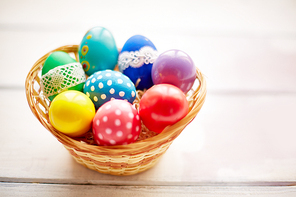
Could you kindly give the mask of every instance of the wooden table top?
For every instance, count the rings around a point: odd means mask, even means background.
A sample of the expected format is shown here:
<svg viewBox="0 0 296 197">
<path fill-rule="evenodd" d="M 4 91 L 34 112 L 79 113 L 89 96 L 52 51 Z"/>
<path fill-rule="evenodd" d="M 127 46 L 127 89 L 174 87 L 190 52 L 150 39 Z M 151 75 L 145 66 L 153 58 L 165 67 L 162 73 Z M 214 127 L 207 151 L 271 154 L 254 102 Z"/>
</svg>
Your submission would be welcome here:
<svg viewBox="0 0 296 197">
<path fill-rule="evenodd" d="M 0 196 L 154 196 L 272 196 L 296 196 L 296 59 L 296 1 L 259 1 L 189 1 L 105 1 L 38 1 L 2 0 L 0 4 L 0 96 L 0 121 L 1 125 L 0 150 Z M 161 53 L 170 49 L 180 49 L 189 54 L 197 67 L 206 75 L 208 94 L 204 106 L 192 123 L 188 125 L 160 160 L 152 169 L 136 175 L 122 177 L 103 174 L 90 170 L 75 162 L 64 147 L 35 118 L 28 105 L 25 94 L 25 79 L 30 68 L 41 56 L 58 47 L 69 44 L 79 44 L 86 31 L 95 26 L 104 26 L 112 32 L 118 47 L 122 47 L 126 40 L 133 35 L 141 34 L 149 38 Z"/>
</svg>

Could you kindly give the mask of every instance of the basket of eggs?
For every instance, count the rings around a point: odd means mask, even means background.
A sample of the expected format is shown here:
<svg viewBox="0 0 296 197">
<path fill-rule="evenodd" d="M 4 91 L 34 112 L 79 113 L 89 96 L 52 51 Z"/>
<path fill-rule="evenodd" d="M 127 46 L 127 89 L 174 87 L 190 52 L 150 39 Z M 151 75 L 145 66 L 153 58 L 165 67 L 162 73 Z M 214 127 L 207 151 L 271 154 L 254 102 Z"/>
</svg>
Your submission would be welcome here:
<svg viewBox="0 0 296 197">
<path fill-rule="evenodd" d="M 116 175 L 130 175 L 139 173 L 153 167 L 170 146 L 173 141 L 196 116 L 203 105 L 206 95 L 206 83 L 203 75 L 186 53 L 180 50 L 169 50 L 159 54 L 153 43 L 147 38 L 141 35 L 135 35 L 128 39 L 119 52 L 114 39 L 110 31 L 102 27 L 94 27 L 85 34 L 80 44 L 63 46 L 49 52 L 42 57 L 33 65 L 26 78 L 26 94 L 28 103 L 33 113 L 40 122 L 69 152 L 76 161 L 88 168 L 102 173 Z"/>
</svg>

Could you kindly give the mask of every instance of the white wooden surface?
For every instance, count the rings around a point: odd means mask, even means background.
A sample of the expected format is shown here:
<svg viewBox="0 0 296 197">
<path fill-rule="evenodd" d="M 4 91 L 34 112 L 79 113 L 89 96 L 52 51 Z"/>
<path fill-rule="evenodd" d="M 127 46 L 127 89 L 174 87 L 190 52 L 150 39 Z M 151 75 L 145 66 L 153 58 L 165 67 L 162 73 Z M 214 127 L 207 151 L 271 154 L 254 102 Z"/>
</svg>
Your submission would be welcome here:
<svg viewBox="0 0 296 197">
<path fill-rule="evenodd" d="M 99 187 L 94 185 L 70 185 L 34 184 L 3 183 L 1 189 L 4 196 L 15 197 L 13 196 L 33 197 L 46 196 L 55 197 L 78 197 L 82 196 L 95 197 L 116 196 L 127 197 L 136 197 L 140 196 L 147 197 L 161 197 L 165 196 L 178 197 L 206 197 L 229 196 L 235 197 L 238 196 L 243 196 L 262 197 L 266 196 L 273 197 L 294 197 L 296 189 L 295 187 L 269 187 L 265 186 L 261 187 L 246 187 L 228 186 L 224 187 L 214 186 L 202 186 L 198 187 L 190 186 L 182 186 L 184 187 L 176 186 L 157 186 L 153 187 L 141 186 L 103 186 Z"/>
<path fill-rule="evenodd" d="M 80 196 L 85 193 L 89 196 L 233 196 L 296 196 L 296 128 L 295 124 L 296 106 L 296 1 L 188 1 L 119 1 L 27 1 L 0 1 L 0 110 L 0 134 L 0 196 Z M 107 27 L 113 34 L 119 48 L 133 34 L 143 34 L 152 40 L 160 52 L 173 48 L 181 49 L 189 54 L 197 65 L 207 77 L 208 87 L 208 96 L 204 106 L 196 118 L 173 143 L 167 152 L 155 167 L 138 175 L 122 177 L 101 174 L 85 168 L 75 162 L 63 147 L 37 120 L 31 112 L 26 101 L 24 86 L 25 78 L 29 70 L 36 60 L 49 51 L 65 44 L 78 44 L 86 31 L 96 25 Z"/>
</svg>

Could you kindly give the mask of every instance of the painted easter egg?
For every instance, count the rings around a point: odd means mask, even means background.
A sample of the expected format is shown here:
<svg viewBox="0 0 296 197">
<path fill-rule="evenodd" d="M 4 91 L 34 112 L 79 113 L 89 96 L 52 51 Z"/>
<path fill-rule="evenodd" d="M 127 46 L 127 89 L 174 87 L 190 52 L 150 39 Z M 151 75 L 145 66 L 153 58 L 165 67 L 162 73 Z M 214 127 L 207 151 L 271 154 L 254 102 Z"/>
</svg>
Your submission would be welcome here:
<svg viewBox="0 0 296 197">
<path fill-rule="evenodd" d="M 50 54 L 45 61 L 42 68 L 41 77 L 41 88 L 43 92 L 44 96 L 48 97 L 51 100 L 60 93 L 67 90 L 72 90 L 83 91 L 83 86 L 86 79 L 85 74 L 81 65 L 81 64 L 71 57 L 68 53 L 61 51 L 57 51 Z"/>
<path fill-rule="evenodd" d="M 155 85 L 146 91 L 140 101 L 139 106 L 139 113 L 144 125 L 150 130 L 155 132 L 160 133 L 168 126 L 173 124 L 177 122 L 183 118 L 187 115 L 189 109 L 188 102 L 184 93 L 178 88 L 172 85 L 168 84 L 159 84 Z"/>
<path fill-rule="evenodd" d="M 118 56 L 118 50 L 113 36 L 110 31 L 103 27 L 94 27 L 87 32 L 83 38 L 78 49 L 79 57 L 80 62 L 86 74 L 89 76 L 98 71 L 109 69 L 113 70 L 117 64 Z"/>
<path fill-rule="evenodd" d="M 165 52 L 159 55 L 159 56 L 155 61 L 152 67 L 152 79 L 154 84 L 159 84 L 163 83 L 170 84 L 174 85 L 182 90 L 186 94 L 192 87 L 196 78 L 196 68 L 193 61 L 188 54 L 180 50 L 176 50 L 172 49 Z"/>
<path fill-rule="evenodd" d="M 156 48 L 152 42 L 147 38 L 141 35 L 135 35 L 128 39 L 124 45 L 119 55 L 118 62 L 119 70 L 130 78 L 135 85 L 137 89 L 141 90 L 148 89 L 154 84 L 151 77 L 151 71 L 153 63 L 157 57 L 157 52 Z"/>
<path fill-rule="evenodd" d="M 93 127 L 92 125 L 94 139 L 98 145 L 124 145 L 129 144 L 134 142 L 138 139 L 141 129 L 141 121 L 137 110 L 129 103 L 123 100 L 119 100 L 115 99 L 106 103 L 100 107 L 95 116 L 93 120 Z"/>
<path fill-rule="evenodd" d="M 136 97 L 136 89 L 132 81 L 126 76 L 120 72 L 111 70 L 106 70 L 102 71 L 99 71 L 90 76 L 85 82 L 85 86 L 83 92 L 92 100 L 95 105 L 96 109 L 97 109 L 102 105 L 107 102 L 114 99 L 120 99 L 125 100 L 132 103 Z"/>
<path fill-rule="evenodd" d="M 94 105 L 90 99 L 83 93 L 78 91 L 72 90 L 68 90 L 70 91 L 65 91 L 56 96 L 53 100 L 50 106 L 49 111 L 49 119 L 52 126 L 61 132 L 71 137 L 78 137 L 82 135 L 91 129 L 92 121 L 96 113 Z"/>
</svg>

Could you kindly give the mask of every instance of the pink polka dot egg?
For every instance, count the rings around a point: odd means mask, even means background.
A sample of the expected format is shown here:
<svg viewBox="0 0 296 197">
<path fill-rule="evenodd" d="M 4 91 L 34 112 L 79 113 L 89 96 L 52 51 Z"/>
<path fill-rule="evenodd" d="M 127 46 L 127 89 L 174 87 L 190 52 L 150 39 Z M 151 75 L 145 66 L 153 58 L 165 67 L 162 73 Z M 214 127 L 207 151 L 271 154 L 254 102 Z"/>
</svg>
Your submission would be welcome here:
<svg viewBox="0 0 296 197">
<path fill-rule="evenodd" d="M 93 120 L 93 125 L 92 129 L 95 142 L 99 145 L 105 146 L 118 145 L 126 145 L 135 142 L 138 138 L 140 134 L 141 128 L 141 124 L 140 117 L 138 112 L 132 104 L 128 102 L 123 100 L 116 99 L 107 102 L 100 107 L 97 111 L 95 116 Z"/>
</svg>

